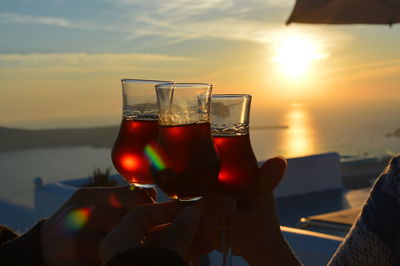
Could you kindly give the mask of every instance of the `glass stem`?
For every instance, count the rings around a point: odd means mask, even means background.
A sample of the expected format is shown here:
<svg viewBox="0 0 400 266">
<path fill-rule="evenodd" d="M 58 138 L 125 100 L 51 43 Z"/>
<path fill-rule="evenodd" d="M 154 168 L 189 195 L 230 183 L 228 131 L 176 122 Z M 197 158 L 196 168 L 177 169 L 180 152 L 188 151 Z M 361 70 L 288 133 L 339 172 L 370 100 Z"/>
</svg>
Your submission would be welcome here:
<svg viewBox="0 0 400 266">
<path fill-rule="evenodd" d="M 232 266 L 232 250 L 230 246 L 231 246 L 231 236 L 230 229 L 228 229 L 230 225 L 230 219 L 227 215 L 223 220 L 223 224 L 222 237 L 222 256 L 223 254 L 222 261 L 222 265 L 225 266 Z"/>
</svg>

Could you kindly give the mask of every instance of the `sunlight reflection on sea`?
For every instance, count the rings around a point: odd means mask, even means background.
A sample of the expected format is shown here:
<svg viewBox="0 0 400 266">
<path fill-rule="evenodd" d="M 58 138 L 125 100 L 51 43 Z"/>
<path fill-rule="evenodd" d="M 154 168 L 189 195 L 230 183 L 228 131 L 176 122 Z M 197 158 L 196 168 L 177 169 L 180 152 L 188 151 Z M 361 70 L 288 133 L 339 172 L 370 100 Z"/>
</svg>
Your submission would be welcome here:
<svg viewBox="0 0 400 266">
<path fill-rule="evenodd" d="M 327 152 L 338 152 L 343 155 L 370 156 L 379 156 L 392 155 L 400 152 L 400 138 L 385 136 L 400 127 L 400 122 L 397 115 L 400 111 L 400 107 L 396 110 L 379 108 L 379 106 L 361 107 L 334 107 L 318 108 L 299 103 L 295 103 L 279 110 L 275 109 L 270 110 L 264 109 L 253 113 L 253 121 L 251 125 L 257 128 L 250 131 L 253 148 L 258 159 L 265 159 L 272 156 L 281 155 L 287 157 L 294 157 Z M 268 121 L 278 121 L 277 127 L 268 129 L 257 129 L 262 123 L 267 125 Z"/>
</svg>

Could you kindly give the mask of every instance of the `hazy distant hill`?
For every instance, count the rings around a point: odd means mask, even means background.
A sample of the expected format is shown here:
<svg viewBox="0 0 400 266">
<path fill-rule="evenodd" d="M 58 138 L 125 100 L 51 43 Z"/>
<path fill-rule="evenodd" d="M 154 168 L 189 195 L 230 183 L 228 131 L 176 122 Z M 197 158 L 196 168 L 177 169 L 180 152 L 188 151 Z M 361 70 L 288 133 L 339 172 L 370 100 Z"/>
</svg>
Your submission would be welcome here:
<svg viewBox="0 0 400 266">
<path fill-rule="evenodd" d="M 8 151 L 39 148 L 64 147 L 85 146 L 89 146 L 97 148 L 111 148 L 119 129 L 119 126 L 107 126 L 105 127 L 82 128 L 66 129 L 57 129 L 35 130 L 0 127 L 0 151 Z M 285 129 L 289 126 L 268 126 L 267 125 L 250 127 L 253 130 Z"/>
<path fill-rule="evenodd" d="M 11 128 L 0 127 L 0 151 L 7 151 L 38 148 L 62 147 L 85 146 L 90 146 L 100 148 L 107 148 L 111 147 L 118 132 L 119 126 L 108 126 L 106 127 L 85 128 L 67 129 L 57 129 L 35 130 L 31 130 Z"/>
</svg>

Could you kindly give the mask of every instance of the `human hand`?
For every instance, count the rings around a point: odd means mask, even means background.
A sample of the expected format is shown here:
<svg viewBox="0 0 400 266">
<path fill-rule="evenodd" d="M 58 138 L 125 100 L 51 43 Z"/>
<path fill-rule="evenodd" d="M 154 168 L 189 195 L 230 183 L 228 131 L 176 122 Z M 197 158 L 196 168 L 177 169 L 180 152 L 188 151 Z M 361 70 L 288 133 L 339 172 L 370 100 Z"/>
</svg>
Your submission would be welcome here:
<svg viewBox="0 0 400 266">
<path fill-rule="evenodd" d="M 98 188 L 84 188 L 77 190 L 65 204 L 45 222 L 41 230 L 41 241 L 44 260 L 47 265 L 100 265 L 101 261 L 98 251 L 98 245 L 101 239 L 134 207 L 142 204 L 151 203 L 156 195 L 155 189 L 150 189 L 146 190 L 137 188 L 133 192 L 126 186 L 122 187 Z"/>
<path fill-rule="evenodd" d="M 200 229 L 204 215 L 212 215 L 212 213 L 219 213 L 222 215 L 232 215 L 236 209 L 234 200 L 227 196 L 221 195 L 208 195 L 198 202 L 191 206 L 183 208 L 179 207 L 176 202 L 170 202 L 142 205 L 135 208 L 102 240 L 100 247 L 100 252 L 104 264 L 108 262 L 114 257 L 129 249 L 148 246 L 155 247 L 162 247 L 173 251 L 188 262 L 202 254 L 204 247 L 200 250 L 198 243 L 194 243 Z M 213 207 L 211 212 L 211 205 Z"/>
<path fill-rule="evenodd" d="M 238 207 L 236 212 L 229 217 L 225 217 L 225 225 L 220 223 L 219 227 L 211 226 L 206 222 L 203 231 L 209 233 L 203 234 L 200 248 L 203 247 L 203 252 L 209 251 L 213 248 L 223 251 L 221 235 L 225 233 L 226 239 L 230 239 L 229 244 L 234 255 L 242 256 L 251 265 L 298 265 L 298 262 L 288 246 L 281 233 L 278 218 L 275 209 L 273 194 L 273 190 L 279 183 L 284 175 L 287 163 L 285 159 L 281 157 L 276 157 L 268 160 L 263 164 L 259 170 L 259 174 L 257 183 L 251 187 L 249 191 L 239 197 L 237 200 Z M 216 217 L 208 217 L 212 220 Z"/>
<path fill-rule="evenodd" d="M 158 242 L 158 246 L 163 247 L 167 247 L 179 254 L 184 254 L 188 242 L 189 244 L 197 227 L 199 214 L 194 207 L 185 208 L 178 216 L 179 208 L 175 202 L 168 202 L 163 203 L 149 204 L 136 207 L 101 241 L 100 248 L 100 252 L 103 263 L 107 263 L 110 259 L 126 250 L 143 246 L 145 242 Z M 150 241 L 151 231 L 158 231 L 157 227 L 161 228 L 166 226 L 173 220 L 176 215 L 174 226 L 171 226 L 169 232 L 163 236 L 159 236 L 157 241 L 154 240 Z M 182 235 L 182 238 L 169 236 L 172 234 Z M 167 239 L 172 240 L 168 243 Z"/>
<path fill-rule="evenodd" d="M 238 208 L 237 213 L 231 217 L 231 244 L 233 254 L 242 256 L 252 265 L 299 265 L 299 263 L 291 251 L 283 237 L 280 230 L 279 221 L 275 209 L 273 190 L 280 182 L 284 175 L 287 164 L 286 160 L 281 157 L 276 157 L 268 160 L 260 167 L 257 184 L 238 201 L 245 206 Z"/>
</svg>

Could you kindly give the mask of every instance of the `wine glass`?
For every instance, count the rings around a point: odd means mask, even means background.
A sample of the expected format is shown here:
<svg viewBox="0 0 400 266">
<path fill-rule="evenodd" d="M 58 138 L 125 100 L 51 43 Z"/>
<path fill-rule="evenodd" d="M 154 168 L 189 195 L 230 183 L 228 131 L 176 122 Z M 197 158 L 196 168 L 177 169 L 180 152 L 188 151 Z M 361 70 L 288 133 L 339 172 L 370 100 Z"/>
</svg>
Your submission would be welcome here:
<svg viewBox="0 0 400 266">
<path fill-rule="evenodd" d="M 221 169 L 218 177 L 219 189 L 225 193 L 238 196 L 247 190 L 255 181 L 258 171 L 258 163 L 255 155 L 252 149 L 249 132 L 249 122 L 251 99 L 251 95 L 245 94 L 214 94 L 212 97 L 211 112 L 212 134 L 215 145 L 220 158 Z"/>
<path fill-rule="evenodd" d="M 148 150 L 151 144 L 156 142 L 158 133 L 158 111 L 155 92 L 155 86 L 158 84 L 172 84 L 172 81 L 145 80 L 134 79 L 122 79 L 123 103 L 123 109 L 122 120 L 118 136 L 115 140 L 112 152 L 112 161 L 116 169 L 125 179 L 129 183 L 138 187 L 153 187 L 154 183 L 151 175 Z"/>
<path fill-rule="evenodd" d="M 245 94 L 212 94 L 211 114 L 212 132 L 213 138 L 220 160 L 221 169 L 218 178 L 218 190 L 229 195 L 236 197 L 240 204 L 240 196 L 249 189 L 249 188 L 256 180 L 258 173 L 258 163 L 251 145 L 249 133 L 249 119 L 250 113 L 251 95 Z M 231 243 L 230 234 L 225 229 L 222 234 L 222 239 L 223 265 L 232 264 L 232 256 L 230 247 Z M 227 227 L 229 222 L 229 216 L 224 220 Z"/>
<path fill-rule="evenodd" d="M 172 199 L 182 202 L 198 200 L 204 195 L 216 187 L 219 170 L 219 159 L 212 140 L 209 115 L 212 84 L 194 83 L 176 83 L 174 84 L 162 84 L 156 86 L 159 111 L 159 117 L 158 142 L 153 154 L 153 158 L 151 167 L 154 180 L 158 187 Z"/>
</svg>

